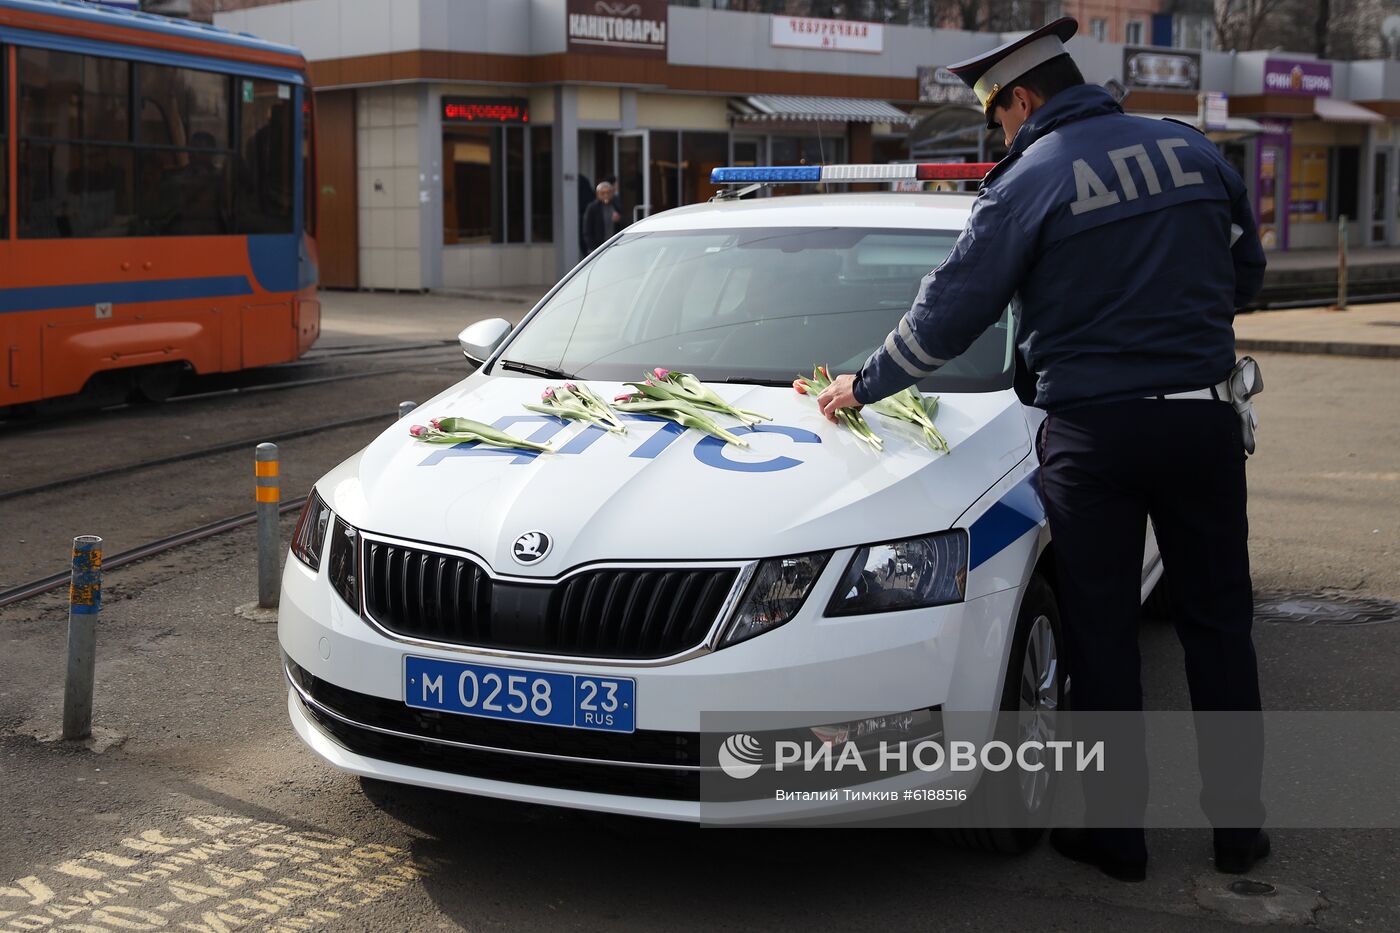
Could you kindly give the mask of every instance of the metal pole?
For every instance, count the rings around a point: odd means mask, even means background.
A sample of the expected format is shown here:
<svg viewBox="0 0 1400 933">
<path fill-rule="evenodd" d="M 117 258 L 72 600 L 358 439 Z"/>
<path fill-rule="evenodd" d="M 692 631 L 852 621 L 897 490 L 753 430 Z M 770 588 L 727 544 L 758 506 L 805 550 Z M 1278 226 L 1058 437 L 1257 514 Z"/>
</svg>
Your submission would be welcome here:
<svg viewBox="0 0 1400 933">
<path fill-rule="evenodd" d="M 274 443 L 262 443 L 257 446 L 255 456 L 255 474 L 258 564 L 258 608 L 277 608 L 279 600 L 279 529 L 280 489 L 278 449 Z"/>
<path fill-rule="evenodd" d="M 1348 301 L 1348 272 L 1347 268 L 1348 248 L 1348 225 L 1346 215 L 1340 215 L 1338 223 L 1338 291 L 1337 310 L 1346 310 Z"/>
<path fill-rule="evenodd" d="M 70 590 L 70 612 L 67 645 L 67 668 L 65 684 L 62 737 L 66 740 L 86 739 L 91 733 L 92 707 L 95 672 L 95 637 L 97 617 L 100 610 L 102 546 L 102 538 L 97 536 L 78 536 L 73 542 Z"/>
<path fill-rule="evenodd" d="M 399 420 L 405 418 L 417 407 L 417 402 L 407 400 L 399 402 L 398 411 Z"/>
</svg>

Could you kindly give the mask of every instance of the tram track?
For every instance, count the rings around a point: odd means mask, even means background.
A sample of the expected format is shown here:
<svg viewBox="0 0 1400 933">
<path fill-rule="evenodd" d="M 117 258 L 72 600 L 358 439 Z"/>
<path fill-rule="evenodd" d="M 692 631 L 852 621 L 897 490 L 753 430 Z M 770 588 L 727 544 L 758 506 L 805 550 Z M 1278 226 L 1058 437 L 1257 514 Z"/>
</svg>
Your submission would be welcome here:
<svg viewBox="0 0 1400 933">
<path fill-rule="evenodd" d="M 148 469 L 215 456 L 240 450 L 252 450 L 258 443 L 269 442 L 273 443 L 394 418 L 394 412 L 378 413 L 302 427 L 274 433 L 264 433 L 218 444 L 113 467 L 96 470 L 79 475 L 8 490 L 0 490 L 0 502 L 77 486 L 99 480 L 122 476 Z"/>
<path fill-rule="evenodd" d="M 155 556 L 183 545 L 198 541 L 254 523 L 257 519 L 257 513 L 253 511 L 229 517 L 191 529 L 181 531 L 103 558 L 103 571 L 114 570 L 136 561 Z M 0 608 L 58 588 L 69 581 L 71 571 L 65 570 L 18 585 L 0 592 Z M 305 495 L 282 502 L 279 507 L 279 515 L 300 509 L 309 497 Z"/>
</svg>

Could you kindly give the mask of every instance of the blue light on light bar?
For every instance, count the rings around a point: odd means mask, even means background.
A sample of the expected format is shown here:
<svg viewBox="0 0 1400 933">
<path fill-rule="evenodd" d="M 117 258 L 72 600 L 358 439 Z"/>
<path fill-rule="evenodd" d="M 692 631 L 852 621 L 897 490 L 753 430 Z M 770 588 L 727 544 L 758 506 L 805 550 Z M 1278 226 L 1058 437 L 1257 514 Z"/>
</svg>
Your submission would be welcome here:
<svg viewBox="0 0 1400 933">
<path fill-rule="evenodd" d="M 760 182 L 770 183 L 793 182 L 817 182 L 821 180 L 822 166 L 787 166 L 785 167 L 717 167 L 711 170 L 711 184 L 726 184 Z"/>
</svg>

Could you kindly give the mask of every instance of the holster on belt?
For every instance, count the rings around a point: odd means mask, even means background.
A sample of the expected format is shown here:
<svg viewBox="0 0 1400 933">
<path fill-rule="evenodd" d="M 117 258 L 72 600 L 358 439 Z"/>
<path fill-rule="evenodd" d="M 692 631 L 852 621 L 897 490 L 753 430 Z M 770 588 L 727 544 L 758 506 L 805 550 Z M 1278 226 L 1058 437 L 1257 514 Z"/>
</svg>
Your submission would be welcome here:
<svg viewBox="0 0 1400 933">
<path fill-rule="evenodd" d="M 1226 398 L 1234 407 L 1241 420 L 1243 444 L 1247 454 L 1255 453 L 1255 436 L 1258 420 L 1251 399 L 1262 391 L 1264 386 L 1259 365 L 1252 357 L 1244 356 L 1239 359 L 1226 378 L 1217 389 L 1223 391 Z"/>
</svg>

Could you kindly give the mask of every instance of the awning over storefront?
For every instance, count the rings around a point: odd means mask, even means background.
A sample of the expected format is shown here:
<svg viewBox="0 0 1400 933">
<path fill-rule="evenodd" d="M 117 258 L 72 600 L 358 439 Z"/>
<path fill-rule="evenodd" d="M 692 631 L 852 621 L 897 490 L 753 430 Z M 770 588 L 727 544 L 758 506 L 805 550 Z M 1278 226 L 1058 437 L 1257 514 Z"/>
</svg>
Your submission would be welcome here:
<svg viewBox="0 0 1400 933">
<path fill-rule="evenodd" d="M 817 97 L 763 95 L 731 101 L 732 116 L 736 123 L 755 123 L 801 121 L 823 122 L 912 123 L 913 117 L 884 101 L 877 100 Z"/>
<path fill-rule="evenodd" d="M 1200 121 L 1195 115 L 1185 114 L 1136 113 L 1132 115 L 1164 119 L 1172 119 L 1198 127 L 1214 142 L 1227 142 L 1264 132 L 1263 125 L 1252 119 L 1241 117 L 1228 117 L 1224 129 L 1205 130 Z"/>
<path fill-rule="evenodd" d="M 1353 123 L 1378 123 L 1385 122 L 1385 118 L 1373 111 L 1348 101 L 1319 97 L 1314 99 L 1314 112 L 1319 119 L 1330 122 Z"/>
</svg>

